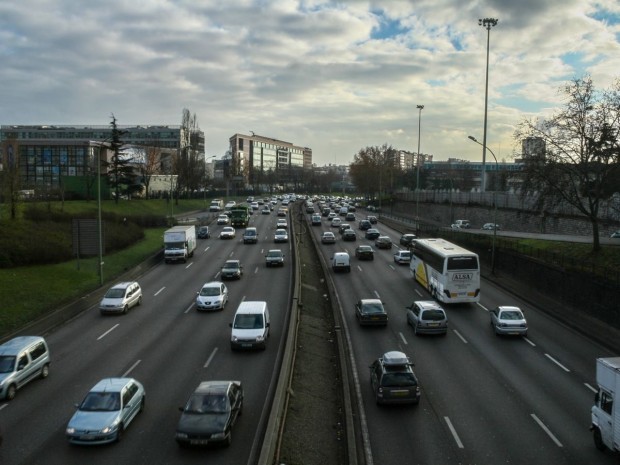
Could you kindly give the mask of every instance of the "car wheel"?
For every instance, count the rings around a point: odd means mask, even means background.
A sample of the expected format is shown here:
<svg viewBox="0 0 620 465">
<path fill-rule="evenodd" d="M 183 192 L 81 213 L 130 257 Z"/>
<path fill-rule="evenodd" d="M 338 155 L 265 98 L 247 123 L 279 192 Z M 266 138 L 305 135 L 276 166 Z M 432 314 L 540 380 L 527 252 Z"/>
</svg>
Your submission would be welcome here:
<svg viewBox="0 0 620 465">
<path fill-rule="evenodd" d="M 118 442 L 120 442 L 121 441 L 124 430 L 123 424 L 121 423 L 118 428 L 115 441 Z"/>
<path fill-rule="evenodd" d="M 225 446 L 228 447 L 231 445 L 232 441 L 232 432 L 231 430 L 226 438 L 225 442 Z"/>
<path fill-rule="evenodd" d="M 142 295 L 139 296 L 141 297 L 139 297 L 137 302 L 137 306 L 140 306 L 142 303 Z"/>
<path fill-rule="evenodd" d="M 593 437 L 595 446 L 598 450 L 603 451 L 607 448 L 606 447 L 602 439 L 602 436 L 599 428 L 595 428 L 593 431 Z"/>
<path fill-rule="evenodd" d="M 417 323 L 414 327 L 414 333 L 417 337 L 419 334 L 418 327 Z"/>
<path fill-rule="evenodd" d="M 127 314 L 128 310 L 128 305 L 125 305 L 123 309 L 123 313 L 122 311 L 123 314 Z"/>
<path fill-rule="evenodd" d="M 139 412 L 143 412 L 145 405 L 145 397 L 142 397 L 140 404 L 139 411 Z"/>
<path fill-rule="evenodd" d="M 11 400 L 15 398 L 16 394 L 16 389 L 17 391 L 15 384 L 12 384 L 8 386 L 6 394 L 6 398 L 7 400 Z"/>
<path fill-rule="evenodd" d="M 41 371 L 40 376 L 43 380 L 49 376 L 49 366 L 50 365 L 46 364 L 42 367 Z"/>
</svg>

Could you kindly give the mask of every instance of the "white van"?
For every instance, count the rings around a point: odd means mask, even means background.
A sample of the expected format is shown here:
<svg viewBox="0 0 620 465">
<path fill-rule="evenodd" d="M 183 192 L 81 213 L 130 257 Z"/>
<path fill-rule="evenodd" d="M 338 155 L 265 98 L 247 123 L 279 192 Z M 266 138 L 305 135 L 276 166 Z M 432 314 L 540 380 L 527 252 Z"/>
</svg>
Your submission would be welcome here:
<svg viewBox="0 0 620 465">
<path fill-rule="evenodd" d="M 348 253 L 344 252 L 336 252 L 332 258 L 332 268 L 334 272 L 342 271 L 349 272 L 351 271 L 350 261 L 350 257 Z"/>
<path fill-rule="evenodd" d="M 267 303 L 263 301 L 245 301 L 240 304 L 236 312 L 232 323 L 230 323 L 231 331 L 231 350 L 241 349 L 266 348 L 266 341 L 269 336 L 270 318 Z"/>
<path fill-rule="evenodd" d="M 21 336 L 10 340 L 0 346 L 0 398 L 12 399 L 16 396 L 16 391 L 32 380 L 38 377 L 45 378 L 49 375 L 49 369 L 50 359 L 49 350 L 45 340 L 41 337 L 35 336 Z"/>
</svg>

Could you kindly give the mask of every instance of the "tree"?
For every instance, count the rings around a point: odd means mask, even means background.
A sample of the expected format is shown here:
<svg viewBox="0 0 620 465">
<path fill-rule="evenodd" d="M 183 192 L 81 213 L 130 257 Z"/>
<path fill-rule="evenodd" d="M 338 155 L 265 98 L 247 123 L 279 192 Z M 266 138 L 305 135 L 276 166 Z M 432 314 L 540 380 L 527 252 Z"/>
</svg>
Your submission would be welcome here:
<svg viewBox="0 0 620 465">
<path fill-rule="evenodd" d="M 161 164 L 161 148 L 154 146 L 140 147 L 142 161 L 139 165 L 139 171 L 145 187 L 145 198 L 149 200 L 150 196 L 149 186 L 152 176 L 157 174 L 160 172 Z"/>
<path fill-rule="evenodd" d="M 108 167 L 107 174 L 110 184 L 113 187 L 115 195 L 115 203 L 118 203 L 120 198 L 123 187 L 128 194 L 131 194 L 135 186 L 135 175 L 133 167 L 131 165 L 133 159 L 126 156 L 122 151 L 124 144 L 122 139 L 126 132 L 118 128 L 116 117 L 112 114 L 111 117 L 112 119 L 111 124 L 112 130 L 110 146 L 112 153 L 111 159 L 107 164 Z"/>
<path fill-rule="evenodd" d="M 520 140 L 531 137 L 537 138 L 544 143 L 545 149 L 533 154 L 524 154 L 522 194 L 534 194 L 540 209 L 563 202 L 573 206 L 590 221 L 592 228 L 594 253 L 600 249 L 598 212 L 602 201 L 608 199 L 618 187 L 613 181 L 618 179 L 620 149 L 618 138 L 620 127 L 620 81 L 616 80 L 610 89 L 597 93 L 590 77 L 586 76 L 567 83 L 561 90 L 567 97 L 566 106 L 548 119 L 541 121 L 524 119 L 515 132 L 515 139 Z"/>
<path fill-rule="evenodd" d="M 385 144 L 380 147 L 376 146 L 363 148 L 354 156 L 354 160 L 350 165 L 349 175 L 359 191 L 368 197 L 378 193 L 381 198 L 383 192 L 392 190 L 393 184 L 394 175 L 399 171 L 395 162 L 397 151 L 389 145 Z"/>
</svg>

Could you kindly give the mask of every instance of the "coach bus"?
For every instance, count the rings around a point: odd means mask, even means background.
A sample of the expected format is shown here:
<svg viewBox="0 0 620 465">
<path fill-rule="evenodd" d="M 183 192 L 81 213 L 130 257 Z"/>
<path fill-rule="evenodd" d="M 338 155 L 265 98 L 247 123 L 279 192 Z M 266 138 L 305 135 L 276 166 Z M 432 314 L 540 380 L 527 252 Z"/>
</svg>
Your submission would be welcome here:
<svg viewBox="0 0 620 465">
<path fill-rule="evenodd" d="M 455 303 L 478 302 L 480 297 L 480 268 L 478 255 L 459 246 L 439 238 L 433 239 L 419 239 L 413 242 L 410 270 L 414 279 L 429 291 L 434 298 L 445 303 Z"/>
</svg>

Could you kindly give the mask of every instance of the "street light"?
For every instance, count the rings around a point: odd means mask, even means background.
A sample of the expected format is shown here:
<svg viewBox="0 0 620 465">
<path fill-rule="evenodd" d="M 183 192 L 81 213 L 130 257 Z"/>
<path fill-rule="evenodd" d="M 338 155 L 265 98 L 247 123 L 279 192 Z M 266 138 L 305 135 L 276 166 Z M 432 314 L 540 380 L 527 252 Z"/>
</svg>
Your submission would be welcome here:
<svg viewBox="0 0 620 465">
<path fill-rule="evenodd" d="M 486 171 L 485 172 L 486 164 L 486 152 L 487 130 L 487 119 L 488 97 L 489 67 L 489 53 L 490 31 L 491 28 L 497 25 L 499 19 L 489 18 L 485 18 L 483 19 L 479 19 L 479 24 L 487 29 L 487 42 L 486 65 L 485 99 L 484 116 L 483 138 L 482 147 L 483 145 L 482 166 L 481 193 L 486 191 L 486 183 L 485 179 Z"/>
<path fill-rule="evenodd" d="M 491 271 L 493 275 L 495 271 L 495 250 L 497 227 L 497 211 L 496 190 L 494 190 L 493 195 L 494 212 L 493 219 L 493 231 L 492 248 L 491 267 Z M 480 145 L 491 153 L 495 161 L 496 167 L 496 173 L 500 172 L 499 171 L 498 162 L 496 157 L 494 153 L 490 148 L 485 146 L 479 142 L 476 138 L 471 135 L 467 137 L 474 142 Z"/>
<path fill-rule="evenodd" d="M 206 184 L 207 178 L 208 180 L 207 175 L 206 169 L 207 161 L 211 159 L 216 158 L 216 155 L 205 157 L 204 181 L 203 190 L 203 194 L 204 208 L 206 209 Z"/>
<path fill-rule="evenodd" d="M 425 105 L 417 105 L 417 109 L 419 110 L 419 116 L 418 139 L 418 143 L 416 163 L 416 230 L 418 229 L 419 215 L 419 187 L 420 165 L 420 151 L 421 129 L 421 112 Z"/>
</svg>

